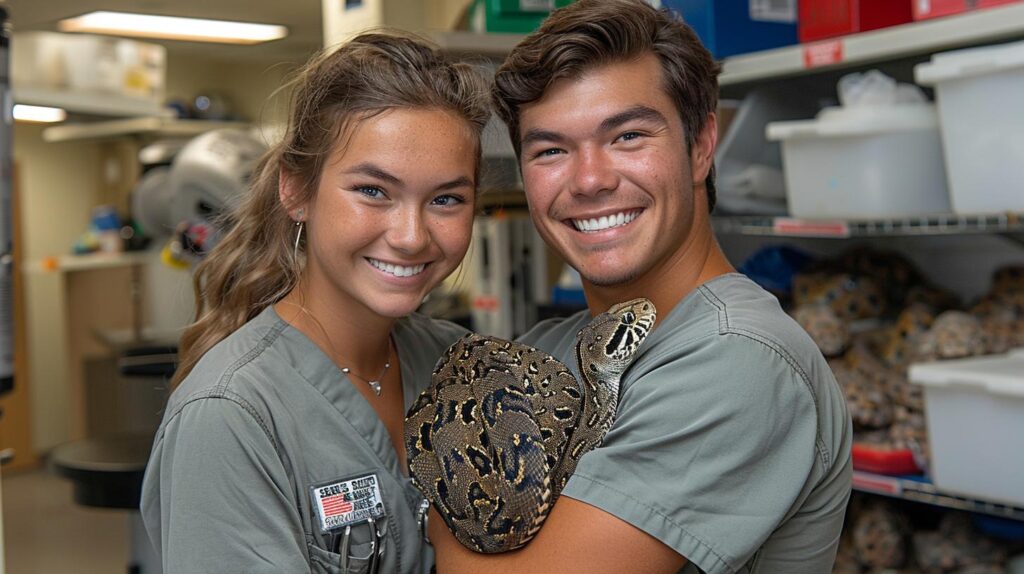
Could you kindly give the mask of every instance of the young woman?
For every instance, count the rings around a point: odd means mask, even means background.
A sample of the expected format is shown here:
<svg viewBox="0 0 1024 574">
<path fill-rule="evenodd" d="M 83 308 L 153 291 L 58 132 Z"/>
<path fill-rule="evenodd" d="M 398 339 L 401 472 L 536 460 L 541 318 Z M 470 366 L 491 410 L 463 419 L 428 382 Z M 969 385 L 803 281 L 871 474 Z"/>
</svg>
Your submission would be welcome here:
<svg viewBox="0 0 1024 574">
<path fill-rule="evenodd" d="M 197 321 L 186 332 L 180 345 L 181 363 L 147 469 L 141 505 L 145 524 L 167 572 L 429 572 L 434 559 L 417 523 L 423 499 L 407 479 L 402 433 L 403 415 L 427 381 L 435 361 L 463 332 L 455 325 L 413 314 L 423 298 L 459 265 L 470 243 L 482 129 L 489 116 L 485 83 L 469 66 L 447 62 L 420 40 L 372 32 L 312 61 L 296 82 L 286 137 L 264 157 L 245 203 L 235 215 L 232 230 L 196 271 Z"/>
</svg>

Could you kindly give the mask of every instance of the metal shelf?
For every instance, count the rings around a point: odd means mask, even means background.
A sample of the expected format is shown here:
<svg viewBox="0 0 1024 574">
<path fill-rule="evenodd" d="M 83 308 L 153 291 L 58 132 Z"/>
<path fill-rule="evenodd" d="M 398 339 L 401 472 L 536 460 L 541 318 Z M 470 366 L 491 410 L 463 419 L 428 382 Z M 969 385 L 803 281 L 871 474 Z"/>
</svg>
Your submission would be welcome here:
<svg viewBox="0 0 1024 574">
<path fill-rule="evenodd" d="M 27 273 L 70 272 L 124 267 L 145 264 L 152 258 L 147 252 L 123 252 L 121 253 L 97 253 L 81 255 L 65 255 L 27 262 L 23 267 L 23 271 Z"/>
<path fill-rule="evenodd" d="M 13 91 L 13 100 L 18 103 L 62 108 L 71 113 L 93 116 L 118 117 L 147 116 L 165 116 L 173 113 L 166 109 L 157 101 L 114 94 L 60 91 L 31 88 L 21 88 L 15 87 Z"/>
<path fill-rule="evenodd" d="M 723 71 L 720 77 L 720 85 L 724 86 L 768 80 L 892 60 L 974 45 L 1024 38 L 1024 4 L 1016 4 L 968 12 L 954 16 L 916 22 L 889 28 L 806 44 L 786 47 L 727 58 L 723 62 Z"/>
<path fill-rule="evenodd" d="M 888 236 L 921 236 L 983 234 L 1024 234 L 1024 213 L 1004 213 L 984 215 L 944 215 L 872 220 L 818 220 L 763 216 L 730 216 L 712 217 L 716 232 L 723 234 L 794 237 L 839 238 Z"/>
<path fill-rule="evenodd" d="M 249 124 L 242 122 L 176 119 L 157 117 L 140 117 L 137 118 L 88 123 L 59 125 L 43 129 L 43 139 L 47 142 L 60 142 L 142 135 L 166 137 L 191 137 L 214 129 L 225 128 L 247 128 Z"/>
<path fill-rule="evenodd" d="M 933 484 L 922 477 L 897 477 L 881 475 L 859 471 L 853 471 L 853 489 L 861 492 L 886 496 L 947 508 L 972 512 L 1016 520 L 1024 522 L 1024 508 L 1008 504 L 990 501 L 983 501 L 941 491 Z"/>
</svg>

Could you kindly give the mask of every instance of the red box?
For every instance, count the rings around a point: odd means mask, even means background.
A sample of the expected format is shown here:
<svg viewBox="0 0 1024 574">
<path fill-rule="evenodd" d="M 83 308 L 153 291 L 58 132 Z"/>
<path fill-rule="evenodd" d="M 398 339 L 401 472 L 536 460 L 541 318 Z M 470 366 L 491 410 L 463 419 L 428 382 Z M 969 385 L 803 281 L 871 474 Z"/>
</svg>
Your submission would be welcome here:
<svg viewBox="0 0 1024 574">
<path fill-rule="evenodd" d="M 913 18 L 911 0 L 799 0 L 798 36 L 801 42 L 807 42 L 866 31 L 910 22 Z"/>
<path fill-rule="evenodd" d="M 987 8 L 1021 2 L 1023 0 L 912 0 L 914 20 L 920 20 L 941 17 L 960 13 L 978 8 Z"/>
<path fill-rule="evenodd" d="M 1018 3 L 1023 0 L 976 0 L 976 4 L 978 8 L 985 8 L 1004 5 L 1009 4 Z"/>
<path fill-rule="evenodd" d="M 852 465 L 854 469 L 872 473 L 898 476 L 903 475 L 919 474 L 923 471 L 918 465 L 913 453 L 908 449 L 887 449 L 881 446 L 861 443 L 855 441 L 852 447 Z"/>
<path fill-rule="evenodd" d="M 977 3 L 977 0 L 912 0 L 913 14 L 913 19 L 920 20 L 942 17 L 960 13 L 973 9 Z"/>
</svg>

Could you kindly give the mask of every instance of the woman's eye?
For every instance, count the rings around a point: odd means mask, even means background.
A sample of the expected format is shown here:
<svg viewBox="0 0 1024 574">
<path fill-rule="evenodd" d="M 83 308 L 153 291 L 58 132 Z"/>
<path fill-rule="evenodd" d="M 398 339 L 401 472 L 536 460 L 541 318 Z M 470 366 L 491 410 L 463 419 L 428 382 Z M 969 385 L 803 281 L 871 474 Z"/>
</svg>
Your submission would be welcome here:
<svg viewBox="0 0 1024 574">
<path fill-rule="evenodd" d="M 445 207 L 458 205 L 466 202 L 463 197 L 456 195 L 442 195 L 432 199 L 432 204 Z"/>
<path fill-rule="evenodd" d="M 380 188 L 375 186 L 358 186 L 353 190 L 364 195 L 370 198 L 381 198 L 385 197 L 384 191 Z"/>
</svg>

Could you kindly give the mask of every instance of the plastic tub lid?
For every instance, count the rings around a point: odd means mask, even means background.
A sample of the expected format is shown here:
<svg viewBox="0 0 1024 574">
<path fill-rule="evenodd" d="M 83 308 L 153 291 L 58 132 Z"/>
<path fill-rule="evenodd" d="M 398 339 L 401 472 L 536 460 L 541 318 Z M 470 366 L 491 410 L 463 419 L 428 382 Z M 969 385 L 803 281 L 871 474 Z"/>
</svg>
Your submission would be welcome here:
<svg viewBox="0 0 1024 574">
<path fill-rule="evenodd" d="M 901 131 L 924 130 L 938 130 L 938 117 L 934 104 L 928 103 L 911 103 L 883 106 L 828 107 L 823 110 L 812 120 L 776 122 L 769 123 L 766 129 L 767 138 L 773 141 L 800 138 L 840 137 L 885 134 Z"/>
<path fill-rule="evenodd" d="M 918 84 L 933 85 L 940 82 L 998 73 L 1024 67 L 1024 41 L 1001 45 L 980 47 L 941 53 L 933 55 L 932 60 L 915 66 L 915 79 Z"/>
<path fill-rule="evenodd" d="M 1024 354 L 1017 350 L 1005 354 L 976 358 L 957 359 L 911 365 L 908 375 L 911 382 L 931 387 L 973 388 L 986 391 L 990 393 L 1020 398 L 1024 398 Z"/>
</svg>

